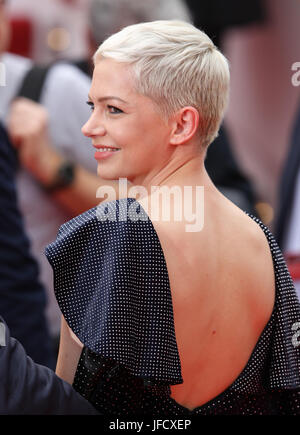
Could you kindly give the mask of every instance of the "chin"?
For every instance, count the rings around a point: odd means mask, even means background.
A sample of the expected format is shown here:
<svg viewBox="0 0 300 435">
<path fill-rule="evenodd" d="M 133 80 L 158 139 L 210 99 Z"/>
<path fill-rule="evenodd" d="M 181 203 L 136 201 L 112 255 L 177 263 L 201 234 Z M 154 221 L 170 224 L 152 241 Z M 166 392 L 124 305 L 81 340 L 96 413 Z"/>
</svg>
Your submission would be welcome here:
<svg viewBox="0 0 300 435">
<path fill-rule="evenodd" d="M 123 172 L 115 170 L 109 170 L 108 168 L 104 168 L 99 165 L 98 164 L 97 170 L 97 174 L 101 179 L 111 181 L 115 181 L 120 179 L 121 178 L 127 178 L 127 174 L 126 176 Z"/>
<path fill-rule="evenodd" d="M 98 165 L 97 170 L 97 175 L 101 178 L 105 180 L 114 180 L 119 178 L 120 177 L 114 175 L 116 174 L 112 171 L 106 170 L 100 167 L 99 163 Z"/>
</svg>

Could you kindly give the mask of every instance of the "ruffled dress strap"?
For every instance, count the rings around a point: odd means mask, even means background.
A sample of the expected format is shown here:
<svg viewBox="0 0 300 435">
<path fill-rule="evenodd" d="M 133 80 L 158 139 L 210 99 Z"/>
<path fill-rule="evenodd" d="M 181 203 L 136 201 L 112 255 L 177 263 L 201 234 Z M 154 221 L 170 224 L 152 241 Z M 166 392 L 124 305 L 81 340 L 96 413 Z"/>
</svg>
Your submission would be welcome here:
<svg viewBox="0 0 300 435">
<path fill-rule="evenodd" d="M 131 198 L 127 198 L 102 204 L 76 217 L 62 226 L 55 241 L 46 247 L 46 255 L 53 268 L 55 293 L 59 306 L 68 325 L 83 344 L 97 355 L 111 359 L 126 368 L 132 375 L 167 385 L 182 383 L 180 360 L 175 335 L 172 301 L 168 272 L 160 242 L 151 222 L 138 202 Z"/>
</svg>

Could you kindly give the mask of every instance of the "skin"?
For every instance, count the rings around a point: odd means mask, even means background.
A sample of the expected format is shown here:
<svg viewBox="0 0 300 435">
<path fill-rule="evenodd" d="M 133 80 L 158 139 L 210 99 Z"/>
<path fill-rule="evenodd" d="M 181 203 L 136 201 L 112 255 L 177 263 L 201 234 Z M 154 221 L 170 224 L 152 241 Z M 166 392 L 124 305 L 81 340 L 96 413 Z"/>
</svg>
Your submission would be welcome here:
<svg viewBox="0 0 300 435">
<path fill-rule="evenodd" d="M 203 186 L 205 194 L 204 213 L 204 226 L 201 232 L 185 232 L 185 221 L 152 221 L 162 246 L 168 268 L 173 304 L 175 331 L 182 366 L 183 384 L 171 387 L 171 397 L 186 408 L 193 409 L 216 397 L 236 379 L 247 363 L 258 339 L 270 317 L 273 309 L 275 288 L 273 264 L 267 240 L 259 226 L 219 192 L 212 183 L 204 168 L 204 153 L 199 146 L 196 133 L 199 122 L 199 113 L 192 107 L 183 107 L 165 121 L 161 118 L 156 105 L 150 98 L 136 93 L 130 67 L 108 59 L 102 59 L 96 64 L 90 95 L 93 111 L 90 119 L 81 131 L 91 139 L 94 145 L 113 146 L 121 149 L 104 161 L 99 161 L 98 172 L 103 178 L 127 177 L 133 185 L 142 185 L 148 192 L 138 199 L 151 217 L 155 211 L 149 204 L 152 186 Z M 73 337 L 65 324 L 57 373 L 72 382 L 82 345 Z"/>
<path fill-rule="evenodd" d="M 46 187 L 52 184 L 55 178 L 57 171 L 64 159 L 55 149 L 49 137 L 48 129 L 49 127 L 48 114 L 45 108 L 41 105 L 25 98 L 17 98 L 11 105 L 7 123 L 8 132 L 12 143 L 18 150 L 20 164 L 31 173 L 40 185 Z M 71 185 L 52 194 L 52 199 L 58 202 L 71 216 L 79 214 L 99 204 L 104 199 L 96 197 L 97 189 L 102 185 L 103 181 L 96 175 L 86 170 L 78 164 L 75 169 L 75 177 L 74 181 Z M 8 46 L 10 38 L 10 29 L 7 17 L 5 11 L 5 4 L 4 0 L 0 0 L 0 55 L 5 52 Z M 116 195 L 118 195 L 118 184 L 113 181 L 109 182 L 105 182 L 116 190 Z M 92 153 L 91 149 L 91 158 L 93 158 Z"/>
</svg>

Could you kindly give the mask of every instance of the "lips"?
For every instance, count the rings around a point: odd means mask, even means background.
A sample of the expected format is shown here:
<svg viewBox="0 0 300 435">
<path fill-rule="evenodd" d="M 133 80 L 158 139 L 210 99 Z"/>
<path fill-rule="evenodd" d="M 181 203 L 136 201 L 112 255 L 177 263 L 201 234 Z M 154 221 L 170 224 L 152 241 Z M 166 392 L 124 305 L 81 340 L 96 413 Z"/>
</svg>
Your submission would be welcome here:
<svg viewBox="0 0 300 435">
<path fill-rule="evenodd" d="M 120 150 L 119 148 L 102 146 L 103 145 L 94 145 L 94 147 L 96 150 L 96 151 L 94 156 L 96 160 L 100 160 L 105 159 L 112 156 L 113 155 L 118 151 Z"/>
<path fill-rule="evenodd" d="M 96 148 L 97 152 L 114 152 L 119 150 L 119 148 L 114 147 L 110 147 L 99 145 L 94 145 L 94 148 Z"/>
</svg>

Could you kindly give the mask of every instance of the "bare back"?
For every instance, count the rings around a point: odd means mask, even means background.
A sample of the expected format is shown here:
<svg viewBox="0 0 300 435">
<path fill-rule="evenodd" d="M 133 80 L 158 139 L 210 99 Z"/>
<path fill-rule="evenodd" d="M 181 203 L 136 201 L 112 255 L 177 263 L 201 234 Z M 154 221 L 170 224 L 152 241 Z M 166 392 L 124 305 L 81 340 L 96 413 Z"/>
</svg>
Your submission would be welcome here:
<svg viewBox="0 0 300 435">
<path fill-rule="evenodd" d="M 206 197 L 204 226 L 201 232 L 186 232 L 183 227 L 185 223 L 179 222 L 168 223 L 162 222 L 153 222 L 163 249 L 168 270 L 173 303 L 175 330 L 182 368 L 183 384 L 171 387 L 171 397 L 180 404 L 190 409 L 200 406 L 220 394 L 233 383 L 247 363 L 256 343 L 271 315 L 274 303 L 275 287 L 274 271 L 270 249 L 264 233 L 254 221 L 219 193 L 214 192 Z"/>
</svg>

